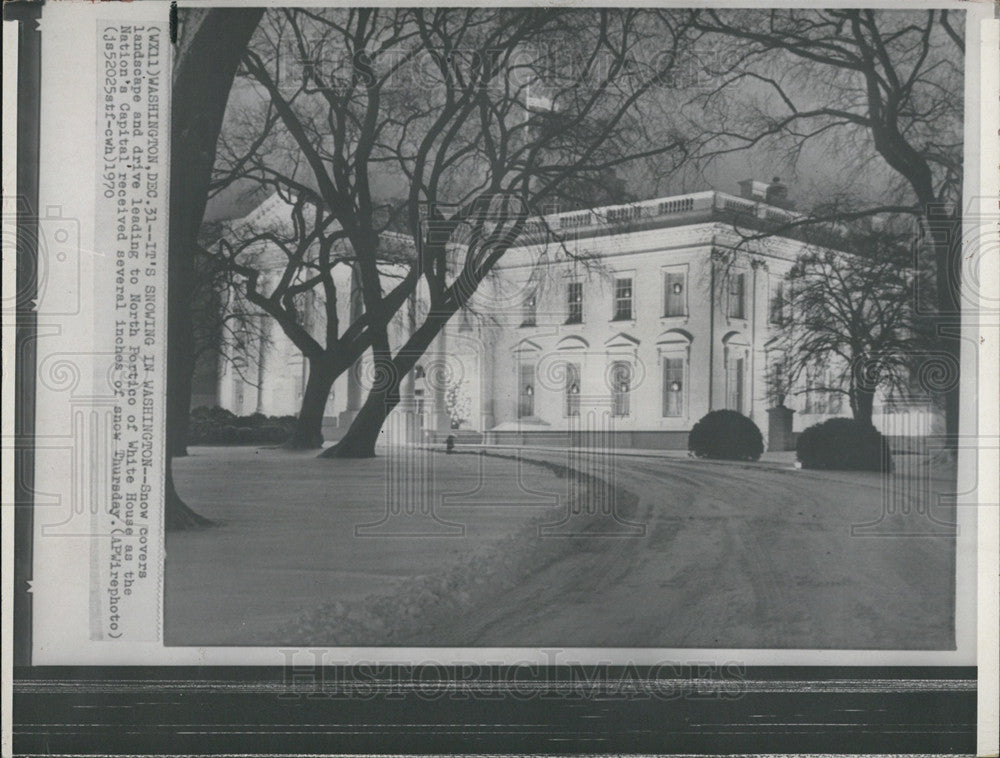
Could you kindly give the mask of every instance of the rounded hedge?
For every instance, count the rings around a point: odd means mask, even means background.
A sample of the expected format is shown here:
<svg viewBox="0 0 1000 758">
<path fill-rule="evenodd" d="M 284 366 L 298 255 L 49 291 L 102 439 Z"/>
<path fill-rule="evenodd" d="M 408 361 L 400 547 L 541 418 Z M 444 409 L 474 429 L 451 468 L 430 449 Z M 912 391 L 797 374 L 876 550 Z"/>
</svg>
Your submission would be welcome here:
<svg viewBox="0 0 1000 758">
<path fill-rule="evenodd" d="M 707 414 L 696 423 L 689 434 L 688 448 L 695 456 L 713 459 L 736 460 L 758 460 L 763 452 L 763 438 L 760 430 L 752 420 L 736 411 L 728 410 L 717 410 Z"/>
<path fill-rule="evenodd" d="M 893 463 L 887 439 L 871 425 L 860 423 L 850 418 L 833 418 L 808 428 L 799 435 L 796 447 L 797 457 L 803 468 L 812 469 L 879 471 L 891 472 Z"/>
</svg>

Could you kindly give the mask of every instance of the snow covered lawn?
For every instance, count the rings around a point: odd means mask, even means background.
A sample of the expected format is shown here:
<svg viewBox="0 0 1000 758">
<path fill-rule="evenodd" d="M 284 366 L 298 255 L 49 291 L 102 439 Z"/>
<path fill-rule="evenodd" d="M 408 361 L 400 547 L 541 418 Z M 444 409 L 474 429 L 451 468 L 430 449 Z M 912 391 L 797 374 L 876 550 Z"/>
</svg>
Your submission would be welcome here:
<svg viewBox="0 0 1000 758">
<path fill-rule="evenodd" d="M 529 452 L 550 468 L 491 456 L 413 452 L 389 465 L 386 458 L 361 461 L 316 460 L 313 454 L 246 448 L 193 448 L 191 457 L 174 462 L 178 490 L 197 511 L 220 522 L 216 528 L 167 536 L 165 631 L 167 645 L 332 645 L 581 646 L 877 649 L 951 649 L 954 645 L 955 542 L 947 509 L 924 510 L 928 494 L 919 477 L 895 476 L 888 485 L 876 474 L 803 472 L 755 464 L 724 464 L 682 459 L 622 457 L 616 461 L 617 500 L 614 519 L 584 512 L 558 527 L 570 514 L 566 452 Z M 388 500 L 404 507 L 386 519 L 387 480 L 412 481 L 432 464 L 435 514 L 444 524 L 420 519 L 420 492 L 396 490 Z M 416 513 L 406 516 L 406 503 L 417 503 Z"/>
<path fill-rule="evenodd" d="M 390 470 L 387 458 L 351 461 L 316 459 L 315 454 L 246 447 L 191 447 L 189 457 L 174 462 L 176 487 L 190 506 L 219 525 L 206 530 L 168 534 L 165 591 L 165 639 L 169 645 L 256 645 L 273 635 L 275 628 L 326 603 L 354 604 L 370 595 L 390 594 L 404 579 L 439 574 L 456 561 L 474 561 L 489 546 L 518 532 L 540 515 L 556 521 L 566 502 L 567 483 L 539 466 L 477 456 L 420 453 L 416 461 L 404 455 Z M 433 467 L 434 510 L 447 525 L 427 524 L 402 514 L 385 520 L 389 476 L 401 484 L 390 499 L 404 504 L 425 502 L 425 494 L 406 489 L 402 482 L 413 481 L 404 467 L 429 457 Z M 356 527 L 385 522 L 356 534 Z M 407 536 L 438 531 L 438 536 Z"/>
</svg>

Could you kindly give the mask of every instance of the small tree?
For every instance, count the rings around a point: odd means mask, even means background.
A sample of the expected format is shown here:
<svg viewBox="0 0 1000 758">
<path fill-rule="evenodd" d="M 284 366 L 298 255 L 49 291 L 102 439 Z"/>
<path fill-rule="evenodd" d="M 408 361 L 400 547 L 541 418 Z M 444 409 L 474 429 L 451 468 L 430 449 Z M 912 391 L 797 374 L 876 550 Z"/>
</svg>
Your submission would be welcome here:
<svg viewBox="0 0 1000 758">
<path fill-rule="evenodd" d="M 456 429 L 469 420 L 472 413 L 472 398 L 466 385 L 468 383 L 464 380 L 448 386 L 445 395 L 445 404 L 451 423 L 452 428 Z"/>
</svg>

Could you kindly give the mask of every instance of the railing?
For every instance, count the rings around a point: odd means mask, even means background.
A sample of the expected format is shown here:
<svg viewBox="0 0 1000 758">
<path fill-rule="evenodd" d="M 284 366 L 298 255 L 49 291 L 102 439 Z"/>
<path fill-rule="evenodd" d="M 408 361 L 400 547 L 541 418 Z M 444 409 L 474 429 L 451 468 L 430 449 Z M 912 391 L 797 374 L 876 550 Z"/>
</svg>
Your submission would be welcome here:
<svg viewBox="0 0 1000 758">
<path fill-rule="evenodd" d="M 527 236 L 550 230 L 570 232 L 605 226 L 624 225 L 645 220 L 655 224 L 657 219 L 684 214 L 704 214 L 706 220 L 719 211 L 734 213 L 742 217 L 751 217 L 774 223 L 786 223 L 799 218 L 799 214 L 759 202 L 715 191 L 704 191 L 686 195 L 591 209 L 551 213 L 525 225 L 523 235 Z"/>
<path fill-rule="evenodd" d="M 589 225 L 592 223 L 590 211 L 585 211 L 559 217 L 558 222 L 559 229 L 567 229 L 576 228 Z"/>
<path fill-rule="evenodd" d="M 694 210 L 694 197 L 678 198 L 659 202 L 659 215 L 666 215 L 676 213 L 688 212 Z"/>
<path fill-rule="evenodd" d="M 643 214 L 643 208 L 639 205 L 631 205 L 627 206 L 612 208 L 607 211 L 606 218 L 608 223 L 621 223 L 639 219 Z"/>
<path fill-rule="evenodd" d="M 756 215 L 756 204 L 752 202 L 738 199 L 734 197 L 721 196 L 722 201 L 722 207 L 726 210 L 735 212 L 740 214 L 751 215 Z"/>
</svg>

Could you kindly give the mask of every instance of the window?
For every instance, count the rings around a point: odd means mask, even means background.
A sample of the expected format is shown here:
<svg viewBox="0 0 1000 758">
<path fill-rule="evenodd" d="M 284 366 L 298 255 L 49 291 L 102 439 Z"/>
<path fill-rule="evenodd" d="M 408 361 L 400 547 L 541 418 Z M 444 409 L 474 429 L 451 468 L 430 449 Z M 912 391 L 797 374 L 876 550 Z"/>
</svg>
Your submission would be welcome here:
<svg viewBox="0 0 1000 758">
<path fill-rule="evenodd" d="M 536 326 L 537 307 L 536 302 L 536 294 L 533 292 L 526 295 L 522 305 L 522 327 Z"/>
<path fill-rule="evenodd" d="M 805 374 L 806 387 L 805 388 L 802 413 L 806 414 L 810 414 L 814 413 L 815 403 L 815 393 L 812 388 L 816 382 L 815 369 L 811 367 L 807 367 Z"/>
<path fill-rule="evenodd" d="M 829 392 L 825 389 L 818 389 L 815 393 L 813 412 L 817 414 L 824 415 L 828 414 L 828 406 Z"/>
<path fill-rule="evenodd" d="M 631 367 L 626 361 L 615 361 L 612 366 L 611 376 L 612 390 L 612 415 L 616 417 L 624 417 L 630 414 Z"/>
<path fill-rule="evenodd" d="M 743 413 L 744 405 L 744 382 L 745 358 L 741 356 L 730 355 L 727 364 L 727 378 L 726 385 L 727 395 L 726 408 Z"/>
<path fill-rule="evenodd" d="M 831 370 L 817 367 L 807 368 L 806 377 L 807 387 L 804 412 L 819 415 L 836 415 L 843 412 L 843 394 L 835 388 L 838 384 Z"/>
<path fill-rule="evenodd" d="M 827 388 L 829 385 L 826 374 L 818 367 L 808 367 L 806 373 L 806 396 L 804 413 L 811 414 L 826 415 L 828 411 L 828 401 L 831 394 Z"/>
<path fill-rule="evenodd" d="M 570 417 L 576 417 L 580 415 L 580 368 L 578 364 L 568 362 L 565 366 L 565 416 Z"/>
<path fill-rule="evenodd" d="M 679 417 L 684 415 L 684 387 L 685 359 L 681 357 L 664 357 L 663 362 L 663 401 L 662 416 L 667 417 Z"/>
<path fill-rule="evenodd" d="M 741 273 L 730 273 L 728 280 L 728 318 L 745 319 L 745 274 Z"/>
<path fill-rule="evenodd" d="M 840 415 L 843 411 L 843 393 L 836 391 L 831 391 L 829 395 L 829 401 L 828 412 L 833 415 Z"/>
<path fill-rule="evenodd" d="M 583 320 L 583 287 L 582 282 L 569 282 L 567 289 L 567 310 L 568 314 L 566 324 L 572 324 L 581 323 Z"/>
<path fill-rule="evenodd" d="M 664 317 L 686 316 L 687 304 L 685 286 L 686 275 L 682 272 L 667 272 L 664 279 Z"/>
<path fill-rule="evenodd" d="M 784 324 L 786 320 L 786 306 L 784 294 L 784 282 L 780 279 L 772 280 L 771 291 L 771 295 L 769 307 L 769 323 L 776 326 L 780 326 Z"/>
<path fill-rule="evenodd" d="M 631 277 L 616 278 L 614 285 L 614 313 L 613 320 L 631 320 L 633 317 L 633 281 Z"/>
<path fill-rule="evenodd" d="M 535 366 L 532 364 L 521 364 L 519 370 L 518 418 L 524 418 L 534 416 L 534 380 Z"/>
<path fill-rule="evenodd" d="M 414 393 L 415 403 L 415 409 L 418 426 L 422 428 L 425 426 L 425 421 L 426 403 L 424 395 L 424 390 L 420 389 L 415 389 Z"/>
</svg>

